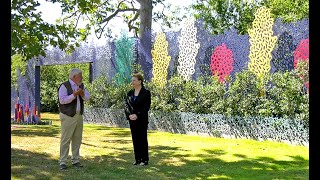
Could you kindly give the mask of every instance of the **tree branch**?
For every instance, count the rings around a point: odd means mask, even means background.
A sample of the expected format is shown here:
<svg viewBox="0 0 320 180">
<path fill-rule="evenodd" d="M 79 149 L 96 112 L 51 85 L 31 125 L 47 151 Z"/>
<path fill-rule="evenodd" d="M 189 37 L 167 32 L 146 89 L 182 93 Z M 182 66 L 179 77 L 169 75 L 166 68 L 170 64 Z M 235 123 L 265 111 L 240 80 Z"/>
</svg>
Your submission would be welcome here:
<svg viewBox="0 0 320 180">
<path fill-rule="evenodd" d="M 137 20 L 140 14 L 139 11 L 135 14 L 135 15 L 128 23 L 129 33 L 133 27 L 133 25 L 131 25 L 133 21 Z"/>
<path fill-rule="evenodd" d="M 98 29 L 100 32 L 100 33 L 99 37 L 96 38 L 100 39 L 102 35 L 104 29 L 108 23 L 112 18 L 116 17 L 117 14 L 123 12 L 131 11 L 136 12 L 134 11 L 139 11 L 139 9 L 133 8 L 129 8 L 127 9 L 117 9 L 117 10 L 101 22 L 101 24 L 106 23 L 103 27 Z M 119 8 L 120 4 L 124 1 L 122 1 L 118 4 L 118 8 Z"/>
</svg>

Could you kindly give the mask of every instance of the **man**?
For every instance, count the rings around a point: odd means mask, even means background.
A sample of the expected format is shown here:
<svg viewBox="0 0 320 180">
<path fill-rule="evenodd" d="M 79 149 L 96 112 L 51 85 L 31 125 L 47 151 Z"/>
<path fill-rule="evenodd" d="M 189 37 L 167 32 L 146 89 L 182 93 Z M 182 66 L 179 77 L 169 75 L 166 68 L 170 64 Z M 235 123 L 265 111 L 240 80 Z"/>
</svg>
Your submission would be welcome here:
<svg viewBox="0 0 320 180">
<path fill-rule="evenodd" d="M 69 80 L 61 84 L 58 89 L 58 95 L 60 115 L 61 125 L 61 130 L 60 153 L 60 169 L 63 170 L 67 169 L 67 160 L 69 152 L 70 143 L 71 143 L 72 157 L 71 161 L 73 166 L 80 168 L 84 166 L 80 162 L 80 146 L 82 142 L 83 122 L 84 101 L 89 100 L 90 96 L 89 92 L 85 88 L 82 82 L 82 71 L 76 68 L 72 68 L 69 75 Z"/>
</svg>

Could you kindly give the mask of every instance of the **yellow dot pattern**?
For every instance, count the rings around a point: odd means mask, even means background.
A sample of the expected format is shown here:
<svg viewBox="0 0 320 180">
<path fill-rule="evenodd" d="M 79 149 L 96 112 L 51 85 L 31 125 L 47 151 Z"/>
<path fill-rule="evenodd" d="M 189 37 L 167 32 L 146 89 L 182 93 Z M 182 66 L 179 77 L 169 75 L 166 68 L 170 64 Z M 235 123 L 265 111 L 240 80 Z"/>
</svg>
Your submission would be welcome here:
<svg viewBox="0 0 320 180">
<path fill-rule="evenodd" d="M 277 40 L 277 36 L 272 36 L 273 34 L 272 28 L 274 23 L 271 17 L 270 9 L 264 7 L 260 7 L 255 14 L 255 18 L 252 25 L 252 28 L 248 30 L 250 46 L 250 51 L 249 58 L 248 69 L 253 72 L 259 77 L 263 76 L 265 73 L 269 73 L 271 68 L 270 62 L 272 58 L 272 54 L 271 53 L 275 45 Z"/>
<path fill-rule="evenodd" d="M 158 33 L 155 39 L 155 42 L 152 50 L 151 50 L 153 62 L 153 67 L 152 71 L 153 77 L 152 79 L 153 83 L 161 87 L 164 87 L 167 81 L 168 69 L 171 58 L 168 54 L 168 42 L 166 39 L 165 33 L 161 32 L 159 33 Z"/>
</svg>

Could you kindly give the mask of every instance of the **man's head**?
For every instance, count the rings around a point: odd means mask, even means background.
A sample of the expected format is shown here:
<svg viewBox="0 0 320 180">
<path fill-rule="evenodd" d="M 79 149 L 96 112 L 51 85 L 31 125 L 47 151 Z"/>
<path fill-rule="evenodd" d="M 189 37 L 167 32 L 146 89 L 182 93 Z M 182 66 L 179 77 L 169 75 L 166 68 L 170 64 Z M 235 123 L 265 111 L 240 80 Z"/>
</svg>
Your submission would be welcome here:
<svg viewBox="0 0 320 180">
<path fill-rule="evenodd" d="M 82 71 L 81 70 L 77 68 L 72 68 L 74 69 L 71 69 L 69 76 L 70 79 L 78 85 L 81 85 L 82 83 L 82 79 L 83 79 L 82 75 Z"/>
</svg>

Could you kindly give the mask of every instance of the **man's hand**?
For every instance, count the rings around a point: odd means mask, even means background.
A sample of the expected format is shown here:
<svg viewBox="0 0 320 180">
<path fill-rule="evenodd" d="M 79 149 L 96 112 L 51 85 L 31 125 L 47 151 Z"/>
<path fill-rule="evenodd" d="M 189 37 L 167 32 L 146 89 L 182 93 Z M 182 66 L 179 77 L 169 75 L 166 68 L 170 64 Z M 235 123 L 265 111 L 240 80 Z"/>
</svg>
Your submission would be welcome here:
<svg viewBox="0 0 320 180">
<path fill-rule="evenodd" d="M 82 98 L 84 95 L 84 90 L 80 89 L 81 90 L 79 94 Z"/>
<path fill-rule="evenodd" d="M 79 89 L 73 92 L 74 97 L 78 96 L 79 95 L 83 96 L 84 95 L 84 91 L 80 88 Z"/>
</svg>

